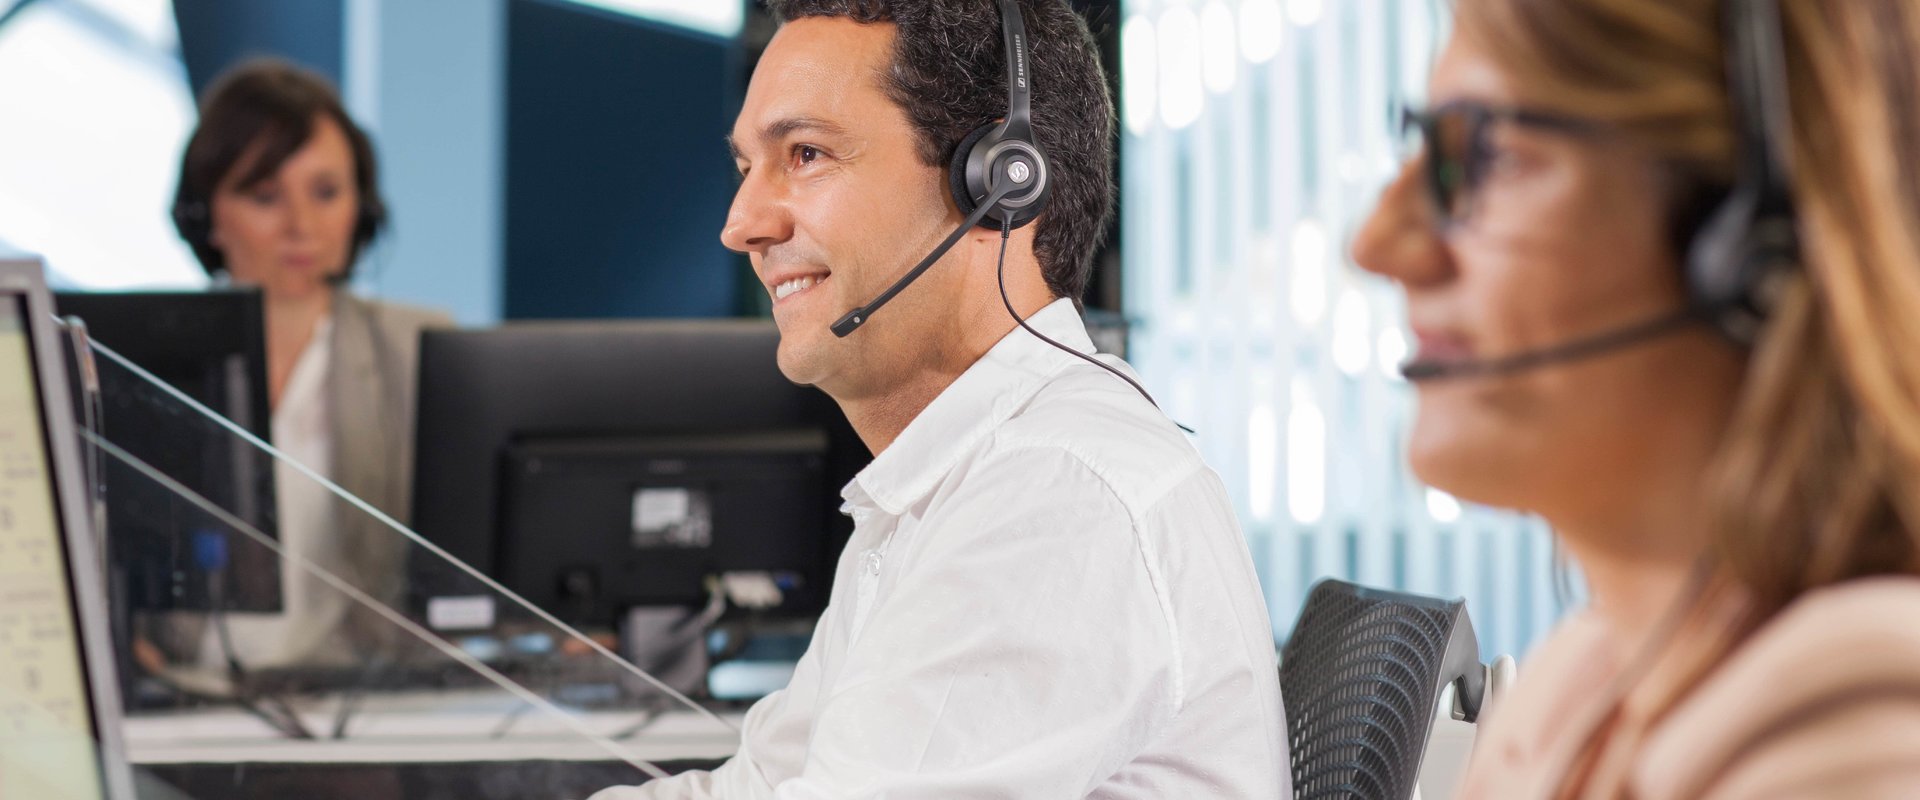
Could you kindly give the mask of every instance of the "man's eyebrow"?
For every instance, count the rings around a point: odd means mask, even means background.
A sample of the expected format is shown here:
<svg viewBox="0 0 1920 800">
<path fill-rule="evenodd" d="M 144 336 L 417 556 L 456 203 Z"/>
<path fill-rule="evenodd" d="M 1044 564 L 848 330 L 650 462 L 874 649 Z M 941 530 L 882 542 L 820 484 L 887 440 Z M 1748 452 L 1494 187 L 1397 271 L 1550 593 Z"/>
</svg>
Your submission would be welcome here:
<svg viewBox="0 0 1920 800">
<path fill-rule="evenodd" d="M 779 119 L 767 125 L 758 133 L 757 138 L 765 143 L 777 143 L 795 132 L 810 131 L 832 136 L 848 136 L 846 129 L 836 123 L 813 117 L 800 116 Z M 745 160 L 745 155 L 737 139 L 730 133 L 723 138 L 732 157 L 737 161 Z"/>
<path fill-rule="evenodd" d="M 834 136 L 844 136 L 847 132 L 844 128 L 832 122 L 818 118 L 801 116 L 785 118 L 776 121 L 766 126 L 760 134 L 764 141 L 774 142 L 785 138 L 793 133 L 800 131 L 815 131 Z"/>
</svg>

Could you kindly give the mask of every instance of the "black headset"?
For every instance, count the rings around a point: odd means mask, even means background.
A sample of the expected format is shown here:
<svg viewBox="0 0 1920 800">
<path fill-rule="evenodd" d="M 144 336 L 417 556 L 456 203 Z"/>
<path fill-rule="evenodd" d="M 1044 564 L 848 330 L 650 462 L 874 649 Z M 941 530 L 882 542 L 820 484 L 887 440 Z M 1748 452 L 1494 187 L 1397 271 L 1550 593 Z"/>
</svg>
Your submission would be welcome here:
<svg viewBox="0 0 1920 800">
<path fill-rule="evenodd" d="M 1402 376 L 1412 381 L 1498 376 L 1597 356 L 1706 322 L 1735 345 L 1752 347 L 1777 300 L 1781 280 L 1799 268 L 1800 242 L 1786 151 L 1781 141 L 1791 126 L 1783 28 L 1778 0 L 1726 0 L 1722 7 L 1729 94 L 1738 151 L 1734 180 L 1688 233 L 1681 249 L 1687 304 L 1674 312 L 1557 345 L 1496 358 L 1410 362 L 1401 368 Z"/>
<path fill-rule="evenodd" d="M 1004 120 L 985 123 L 968 134 L 957 145 L 950 161 L 949 184 L 953 199 L 967 219 L 917 265 L 872 301 L 845 314 L 830 327 L 835 335 L 843 338 L 859 328 L 878 310 L 930 268 L 971 229 L 977 226 L 993 230 L 1008 230 L 1028 224 L 1042 213 L 1052 192 L 1047 158 L 1033 135 L 1031 112 L 1032 90 L 1028 67 L 1028 43 L 1023 16 L 1015 0 L 998 0 L 1005 42 L 1008 89 L 1008 111 Z"/>
<path fill-rule="evenodd" d="M 845 337 L 862 326 L 878 310 L 932 266 L 976 225 L 1001 232 L 997 277 L 1003 306 L 1019 327 L 1043 343 L 1118 377 L 1158 409 L 1150 393 L 1136 380 L 1112 366 L 1044 335 L 1017 312 L 1007 294 L 1005 278 L 1006 245 L 1011 230 L 1031 222 L 1045 210 L 1051 191 L 1047 158 L 1034 138 L 1031 121 L 1031 87 L 1027 62 L 1028 44 L 1023 17 L 1016 0 L 999 0 L 1005 42 L 1008 79 L 1008 112 L 1004 120 L 982 124 L 959 142 L 952 157 L 948 180 L 954 201 L 967 218 L 938 247 L 874 300 L 845 314 L 830 327 L 835 336 Z M 1192 429 L 1175 422 L 1184 432 L 1193 433 Z"/>
<path fill-rule="evenodd" d="M 993 205 L 976 225 L 990 229 L 1023 227 L 1045 210 L 1051 191 L 1047 158 L 1033 135 L 1031 117 L 1031 88 L 1027 65 L 1027 41 L 1023 17 L 1016 0 L 999 0 L 1007 60 L 1008 112 L 1004 121 L 987 123 L 975 129 L 955 147 L 948 177 L 953 198 L 962 213 L 970 214 L 991 195 L 995 177 L 1010 179 L 1016 188 Z"/>
<path fill-rule="evenodd" d="M 1779 278 L 1799 267 L 1800 245 L 1786 154 L 1775 132 L 1790 130 L 1785 44 L 1778 0 L 1726 0 L 1723 10 L 1729 74 L 1729 95 L 1734 109 L 1739 161 L 1733 186 L 1694 235 L 1686 254 L 1685 275 L 1694 310 L 1736 344 L 1752 346 L 1775 303 Z M 1712 561 L 1697 561 L 1681 596 L 1663 614 L 1647 642 L 1640 646 L 1606 690 L 1615 706 L 1659 665 L 1661 655 L 1673 642 L 1686 608 L 1705 591 Z M 1572 759 L 1593 742 L 1596 732 L 1590 731 L 1583 736 L 1583 746 L 1553 765 L 1563 787 L 1576 768 Z"/>
<path fill-rule="evenodd" d="M 1789 155 L 1781 139 L 1791 127 L 1783 25 L 1778 0 L 1727 0 L 1723 10 L 1729 95 L 1734 114 L 1738 162 L 1732 186 L 1693 235 L 1685 254 L 1685 281 L 1694 310 L 1733 342 L 1751 347 L 1772 310 L 1781 278 L 1798 268 L 1802 254 L 1792 191 Z"/>
<path fill-rule="evenodd" d="M 388 213 L 369 165 L 356 163 L 371 155 L 371 147 L 355 150 L 356 165 L 354 172 L 358 198 L 358 211 L 346 263 L 341 272 L 326 279 L 333 284 L 343 284 L 352 278 L 359 256 L 387 226 Z M 189 197 L 183 182 L 170 214 L 178 233 L 194 252 L 210 275 L 225 269 L 213 267 L 208 261 L 209 255 L 220 253 L 211 243 L 212 227 L 208 197 Z M 365 135 L 354 128 L 347 131 L 350 141 Z M 343 121 L 345 125 L 352 126 L 351 121 Z"/>
</svg>

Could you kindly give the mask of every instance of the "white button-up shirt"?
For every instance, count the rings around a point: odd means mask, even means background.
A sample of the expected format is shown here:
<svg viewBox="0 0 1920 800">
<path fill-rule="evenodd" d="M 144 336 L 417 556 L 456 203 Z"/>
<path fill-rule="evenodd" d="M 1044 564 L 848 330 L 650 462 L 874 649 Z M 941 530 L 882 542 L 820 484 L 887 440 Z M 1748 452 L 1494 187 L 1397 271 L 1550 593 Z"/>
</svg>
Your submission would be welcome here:
<svg viewBox="0 0 1920 800">
<path fill-rule="evenodd" d="M 856 528 L 838 564 L 830 602 L 788 687 L 759 701 L 746 716 L 740 752 L 720 769 L 599 793 L 594 800 L 678 798 L 1289 798 L 1284 722 L 1269 620 L 1250 557 L 1222 484 L 1179 430 L 1126 383 L 1016 328 L 946 389 L 842 492 Z M 1061 299 L 1034 316 L 1030 324 L 1056 341 L 1091 354 L 1093 347 L 1071 303 Z"/>
</svg>

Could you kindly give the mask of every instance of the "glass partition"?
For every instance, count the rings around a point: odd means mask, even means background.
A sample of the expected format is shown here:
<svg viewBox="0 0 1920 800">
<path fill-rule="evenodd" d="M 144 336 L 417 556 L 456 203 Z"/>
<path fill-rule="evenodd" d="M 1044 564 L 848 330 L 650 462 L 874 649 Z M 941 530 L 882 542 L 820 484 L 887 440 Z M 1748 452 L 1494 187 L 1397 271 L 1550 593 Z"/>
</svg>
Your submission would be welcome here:
<svg viewBox="0 0 1920 800">
<path fill-rule="evenodd" d="M 714 577 L 706 607 L 628 614 L 624 638 L 610 630 L 580 631 L 468 567 L 375 508 L 101 346 L 94 346 L 97 391 L 81 393 L 82 445 L 104 541 L 124 700 L 126 745 L 146 796 L 233 797 L 277 796 L 295 786 L 304 796 L 407 795 L 422 786 L 522 784 L 524 797 L 585 796 L 598 788 L 720 762 L 737 748 L 740 706 L 705 702 L 711 626 L 746 589 Z"/>
</svg>

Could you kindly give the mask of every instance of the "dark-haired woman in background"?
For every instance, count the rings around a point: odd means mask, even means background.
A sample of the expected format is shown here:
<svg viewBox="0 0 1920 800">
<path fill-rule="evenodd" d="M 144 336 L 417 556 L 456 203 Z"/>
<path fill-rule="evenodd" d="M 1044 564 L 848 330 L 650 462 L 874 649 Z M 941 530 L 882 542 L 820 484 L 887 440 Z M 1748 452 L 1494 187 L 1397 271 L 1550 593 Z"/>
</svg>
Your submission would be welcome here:
<svg viewBox="0 0 1920 800">
<path fill-rule="evenodd" d="M 280 61 L 258 60 L 240 65 L 217 80 L 203 99 L 200 121 L 185 150 L 173 216 L 181 235 L 214 279 L 260 288 L 264 297 L 273 442 L 279 450 L 403 522 L 409 514 L 415 372 L 421 329 L 452 325 L 447 315 L 354 297 L 346 288 L 358 258 L 385 227 L 386 212 L 378 191 L 376 158 L 367 135 L 349 118 L 331 84 L 319 76 Z M 390 602 L 400 593 L 404 555 L 401 537 L 284 466 L 277 470 L 280 532 L 284 545 Z M 366 631 L 352 630 L 350 600 L 299 570 L 284 570 L 286 613 L 258 619 L 236 614 L 232 624 L 235 654 L 249 666 L 353 660 Z"/>
<path fill-rule="evenodd" d="M 1530 656 L 1512 693 L 1491 709 L 1469 765 L 1463 798 L 1920 797 L 1920 362 L 1920 5 L 1904 0 L 1457 0 L 1455 36 L 1431 78 L 1431 110 L 1410 116 L 1424 147 L 1386 192 L 1353 247 L 1358 263 L 1401 284 L 1421 351 L 1412 369 L 1421 402 L 1408 453 L 1421 478 L 1460 497 L 1541 514 L 1582 569 L 1593 598 Z"/>
</svg>

